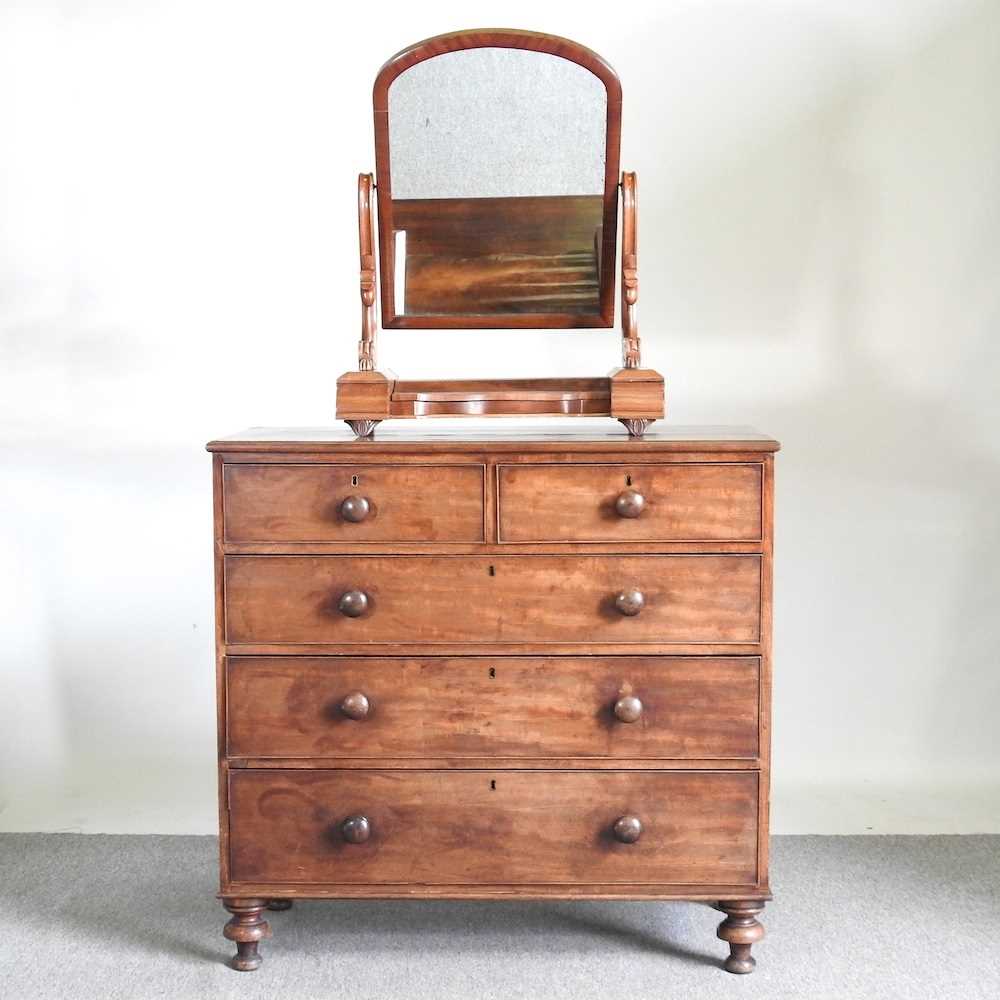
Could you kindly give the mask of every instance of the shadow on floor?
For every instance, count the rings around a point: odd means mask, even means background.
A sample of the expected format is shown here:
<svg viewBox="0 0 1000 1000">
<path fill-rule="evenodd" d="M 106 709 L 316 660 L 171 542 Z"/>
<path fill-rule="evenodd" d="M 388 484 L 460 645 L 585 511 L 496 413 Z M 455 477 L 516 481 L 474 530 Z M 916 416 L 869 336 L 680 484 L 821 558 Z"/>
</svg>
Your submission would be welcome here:
<svg viewBox="0 0 1000 1000">
<path fill-rule="evenodd" d="M 217 840 L 207 837 L 6 835 L 0 839 L 0 867 L 10 875 L 0 886 L 0 909 L 24 926 L 57 927 L 81 947 L 217 962 L 227 961 L 233 947 L 221 937 L 227 914 L 213 892 L 217 877 Z M 336 945 L 339 953 L 413 949 L 429 953 L 489 953 L 516 939 L 518 950 L 551 954 L 584 954 L 596 949 L 670 956 L 688 964 L 717 966 L 721 956 L 678 946 L 691 924 L 693 909 L 704 910 L 704 905 L 581 901 L 304 901 L 287 912 L 269 912 L 266 916 L 285 953 L 310 953 Z"/>
</svg>

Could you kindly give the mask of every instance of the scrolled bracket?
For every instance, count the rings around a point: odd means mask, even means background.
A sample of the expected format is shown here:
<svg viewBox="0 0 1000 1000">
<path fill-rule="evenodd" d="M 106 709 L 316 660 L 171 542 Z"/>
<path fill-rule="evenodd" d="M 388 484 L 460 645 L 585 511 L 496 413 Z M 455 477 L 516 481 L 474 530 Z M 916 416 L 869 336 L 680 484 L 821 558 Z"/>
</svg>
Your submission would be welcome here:
<svg viewBox="0 0 1000 1000">
<path fill-rule="evenodd" d="M 376 266 L 372 212 L 372 193 L 374 189 L 374 178 L 372 174 L 359 174 L 358 185 L 359 235 L 360 251 L 360 293 L 362 305 L 362 330 L 358 348 L 359 371 L 374 371 L 376 363 L 375 348 L 377 323 L 376 316 Z"/>
<path fill-rule="evenodd" d="M 641 368 L 640 339 L 638 333 L 637 306 L 638 296 L 636 174 L 632 172 L 623 172 L 621 184 L 622 204 L 622 259 L 621 282 L 623 368 Z"/>
</svg>

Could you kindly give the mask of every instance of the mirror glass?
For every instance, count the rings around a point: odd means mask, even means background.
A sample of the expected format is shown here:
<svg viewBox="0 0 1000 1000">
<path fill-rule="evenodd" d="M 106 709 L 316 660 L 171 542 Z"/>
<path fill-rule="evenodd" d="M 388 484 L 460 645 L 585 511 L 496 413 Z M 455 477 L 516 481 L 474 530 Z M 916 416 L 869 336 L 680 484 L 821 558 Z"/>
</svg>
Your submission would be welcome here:
<svg viewBox="0 0 1000 1000">
<path fill-rule="evenodd" d="M 516 314 L 575 314 L 593 316 L 599 313 L 604 209 L 607 94 L 603 81 L 581 65 L 550 53 L 489 46 L 448 52 L 415 64 L 392 81 L 388 94 L 388 139 L 391 183 L 392 289 L 397 316 L 497 316 Z"/>
</svg>

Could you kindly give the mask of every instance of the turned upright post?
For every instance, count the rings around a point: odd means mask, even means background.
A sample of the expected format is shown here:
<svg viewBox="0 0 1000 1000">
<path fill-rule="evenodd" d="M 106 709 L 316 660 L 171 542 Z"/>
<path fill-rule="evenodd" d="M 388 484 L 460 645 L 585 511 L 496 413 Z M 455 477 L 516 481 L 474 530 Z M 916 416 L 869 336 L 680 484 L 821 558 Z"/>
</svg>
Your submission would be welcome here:
<svg viewBox="0 0 1000 1000">
<path fill-rule="evenodd" d="M 622 209 L 621 297 L 622 367 L 612 372 L 609 379 L 611 415 L 624 425 L 631 437 L 642 437 L 649 425 L 664 415 L 664 379 L 656 371 L 642 368 L 637 312 L 638 292 L 637 235 L 637 177 L 635 172 L 623 172 L 620 185 Z"/>
</svg>

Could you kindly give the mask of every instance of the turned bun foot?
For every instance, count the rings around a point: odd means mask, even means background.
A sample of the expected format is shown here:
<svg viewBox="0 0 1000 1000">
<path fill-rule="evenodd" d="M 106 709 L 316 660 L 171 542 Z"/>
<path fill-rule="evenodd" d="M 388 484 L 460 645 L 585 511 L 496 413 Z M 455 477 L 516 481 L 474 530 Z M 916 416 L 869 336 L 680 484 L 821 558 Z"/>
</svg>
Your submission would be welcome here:
<svg viewBox="0 0 1000 1000">
<path fill-rule="evenodd" d="M 263 899 L 228 899 L 223 901 L 225 907 L 233 916 L 223 929 L 224 936 L 236 944 L 237 953 L 230 961 L 230 966 L 237 971 L 254 971 L 261 965 L 262 959 L 258 951 L 259 941 L 271 936 L 270 925 L 260 916 L 270 901 Z"/>
<path fill-rule="evenodd" d="M 286 911 L 292 908 L 293 902 L 291 899 L 270 899 L 267 904 L 267 909 L 273 911 Z"/>
<path fill-rule="evenodd" d="M 730 954 L 723 964 L 726 971 L 735 974 L 749 974 L 754 970 L 756 963 L 751 954 L 752 945 L 762 939 L 765 933 L 764 928 L 756 918 L 764 909 L 764 901 L 750 900 L 752 901 L 720 901 L 718 908 L 728 916 L 718 927 L 717 936 L 730 945 Z"/>
</svg>

